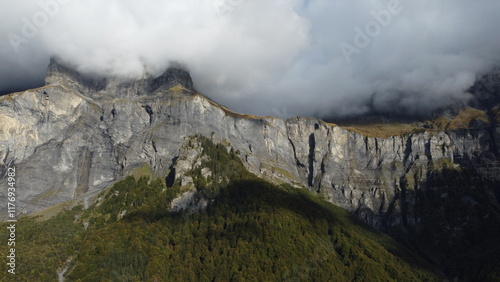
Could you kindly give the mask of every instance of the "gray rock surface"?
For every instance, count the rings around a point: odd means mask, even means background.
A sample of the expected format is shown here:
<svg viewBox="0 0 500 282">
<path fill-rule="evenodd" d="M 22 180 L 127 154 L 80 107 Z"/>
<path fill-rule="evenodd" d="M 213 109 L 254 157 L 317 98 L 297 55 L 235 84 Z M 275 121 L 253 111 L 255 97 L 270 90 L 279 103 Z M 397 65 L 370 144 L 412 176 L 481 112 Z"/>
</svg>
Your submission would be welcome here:
<svg viewBox="0 0 500 282">
<path fill-rule="evenodd" d="M 157 177 L 164 177 L 179 156 L 186 137 L 200 134 L 238 150 L 242 160 L 250 172 L 277 183 L 288 183 L 322 194 L 330 201 L 356 214 L 371 225 L 382 229 L 408 222 L 418 222 L 418 216 L 413 216 L 411 208 L 415 191 L 432 188 L 427 179 L 431 173 L 448 167 L 469 167 L 478 173 L 478 177 L 498 182 L 499 128 L 495 125 L 472 130 L 410 134 L 385 138 L 373 138 L 364 136 L 314 118 L 295 117 L 288 120 L 272 117 L 255 117 L 231 112 L 194 91 L 189 72 L 172 67 L 158 78 L 147 76 L 140 80 L 130 81 L 109 78 L 105 79 L 83 75 L 53 59 L 48 69 L 47 86 L 0 97 L 0 166 L 4 175 L 9 165 L 17 168 L 17 194 L 18 212 L 32 213 L 71 199 L 82 199 L 95 194 L 147 164 Z M 178 177 L 196 163 L 196 152 L 191 150 L 184 163 L 177 161 Z M 181 208 L 189 198 L 190 190 L 174 204 Z M 2 178 L 0 186 L 6 192 L 7 180 Z M 7 214 L 5 204 L 0 210 L 2 216 Z M 5 203 L 5 193 L 1 193 L 1 201 Z M 185 185 L 189 184 L 189 179 L 184 178 Z"/>
</svg>

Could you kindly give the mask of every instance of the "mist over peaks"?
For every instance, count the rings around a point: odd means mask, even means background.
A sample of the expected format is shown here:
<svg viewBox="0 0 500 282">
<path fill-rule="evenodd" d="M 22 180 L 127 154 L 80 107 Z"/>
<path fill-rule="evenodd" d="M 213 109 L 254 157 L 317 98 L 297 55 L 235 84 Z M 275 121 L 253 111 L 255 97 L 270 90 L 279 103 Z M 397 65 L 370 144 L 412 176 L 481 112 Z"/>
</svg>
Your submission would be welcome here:
<svg viewBox="0 0 500 282">
<path fill-rule="evenodd" d="M 372 112 L 422 114 L 459 102 L 466 102 L 472 96 L 467 92 L 477 79 L 499 64 L 500 37 L 494 30 L 500 23 L 498 1 L 421 1 L 375 0 L 359 2 L 316 0 L 296 1 L 208 1 L 112 0 L 108 1 L 38 0 L 2 4 L 0 12 L 3 22 L 0 32 L 0 90 L 22 89 L 42 85 L 50 56 L 57 56 L 73 65 L 78 72 L 138 79 L 146 74 L 161 75 L 173 61 L 180 62 L 189 70 L 198 91 L 237 111 L 265 115 L 278 115 L 285 118 L 295 115 L 316 116 L 352 116 Z"/>
</svg>

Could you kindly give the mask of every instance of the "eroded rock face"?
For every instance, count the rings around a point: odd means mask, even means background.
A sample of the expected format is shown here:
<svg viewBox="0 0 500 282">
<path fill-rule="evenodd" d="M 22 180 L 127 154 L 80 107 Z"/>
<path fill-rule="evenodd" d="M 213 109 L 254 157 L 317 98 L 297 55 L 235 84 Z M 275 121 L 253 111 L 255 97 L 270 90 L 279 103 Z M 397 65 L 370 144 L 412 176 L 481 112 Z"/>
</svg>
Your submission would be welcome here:
<svg viewBox="0 0 500 282">
<path fill-rule="evenodd" d="M 142 78 L 134 80 L 115 77 L 104 77 L 91 74 L 80 73 L 73 68 L 61 62 L 56 58 L 51 58 L 47 73 L 45 80 L 46 84 L 61 84 L 77 92 L 82 93 L 91 98 L 95 99 L 108 97 L 121 98 L 132 98 L 137 96 L 158 94 L 166 91 L 176 85 L 180 85 L 189 90 L 193 90 L 193 84 L 189 73 L 179 65 L 174 68 L 167 69 L 162 75 L 155 77 L 148 73 L 144 74 Z"/>
<path fill-rule="evenodd" d="M 275 182 L 284 182 L 322 194 L 330 201 L 354 213 L 373 226 L 386 229 L 403 224 L 417 224 L 420 217 L 413 207 L 418 203 L 417 191 L 432 190 L 436 171 L 466 167 L 474 171 L 476 177 L 498 184 L 498 162 L 500 129 L 494 125 L 472 130 L 410 134 L 385 138 L 369 138 L 314 118 L 295 117 L 286 121 L 278 118 L 245 116 L 230 112 L 195 92 L 187 71 L 171 68 L 158 78 L 148 77 L 135 81 L 93 78 L 81 74 L 53 60 L 49 68 L 46 87 L 0 97 L 0 161 L 3 173 L 9 165 L 15 165 L 17 170 L 19 212 L 32 213 L 64 201 L 90 196 L 146 164 L 157 177 L 163 177 L 178 157 L 186 137 L 201 134 L 237 150 L 246 167 L 253 173 Z M 0 186 L 6 188 L 6 180 L 2 179 Z M 184 170 L 193 164 L 186 161 Z M 2 214 L 6 213 L 6 207 L 2 207 Z"/>
</svg>

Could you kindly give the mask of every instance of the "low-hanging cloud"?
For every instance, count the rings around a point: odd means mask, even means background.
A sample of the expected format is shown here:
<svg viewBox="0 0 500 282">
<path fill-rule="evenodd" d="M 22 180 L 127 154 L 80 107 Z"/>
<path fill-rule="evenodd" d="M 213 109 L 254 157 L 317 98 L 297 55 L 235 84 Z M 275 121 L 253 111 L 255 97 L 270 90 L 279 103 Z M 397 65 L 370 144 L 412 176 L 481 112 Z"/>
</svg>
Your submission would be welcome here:
<svg viewBox="0 0 500 282">
<path fill-rule="evenodd" d="M 173 61 L 179 61 L 188 66 L 198 91 L 237 111 L 258 114 L 289 116 L 293 115 L 340 116 L 358 115 L 373 111 L 423 114 L 451 104 L 469 99 L 467 91 L 477 78 L 499 64 L 500 54 L 500 37 L 495 30 L 500 24 L 500 2 L 494 0 L 472 1 L 423 0 L 419 1 L 379 0 L 358 1 L 336 0 L 271 1 L 257 0 L 147 0 L 143 1 L 117 0 L 100 1 L 96 0 L 26 0 L 3 3 L 0 12 L 2 23 L 0 30 L 0 90 L 22 89 L 42 84 L 49 57 L 55 55 L 77 66 L 79 71 L 136 78 L 147 72 L 159 74 Z"/>
</svg>

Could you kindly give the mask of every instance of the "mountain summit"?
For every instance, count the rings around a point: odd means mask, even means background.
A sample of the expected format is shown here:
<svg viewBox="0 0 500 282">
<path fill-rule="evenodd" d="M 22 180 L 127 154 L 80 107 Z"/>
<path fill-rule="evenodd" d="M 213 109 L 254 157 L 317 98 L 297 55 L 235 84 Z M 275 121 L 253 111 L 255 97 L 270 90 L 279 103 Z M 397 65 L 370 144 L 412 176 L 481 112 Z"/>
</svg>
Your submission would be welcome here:
<svg viewBox="0 0 500 282">
<path fill-rule="evenodd" d="M 47 85 L 54 84 L 59 84 L 72 87 L 79 92 L 84 92 L 94 97 L 101 97 L 105 95 L 111 95 L 123 97 L 131 97 L 145 95 L 152 95 L 164 92 L 173 87 L 179 85 L 188 90 L 193 90 L 193 83 L 190 74 L 179 64 L 175 63 L 159 76 L 155 77 L 147 73 L 142 78 L 136 79 L 128 79 L 117 77 L 107 77 L 105 76 L 79 72 L 75 68 L 55 57 L 51 57 L 45 80 Z"/>
</svg>

